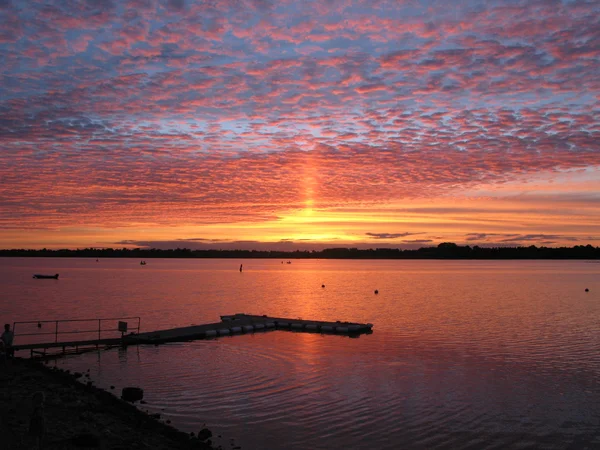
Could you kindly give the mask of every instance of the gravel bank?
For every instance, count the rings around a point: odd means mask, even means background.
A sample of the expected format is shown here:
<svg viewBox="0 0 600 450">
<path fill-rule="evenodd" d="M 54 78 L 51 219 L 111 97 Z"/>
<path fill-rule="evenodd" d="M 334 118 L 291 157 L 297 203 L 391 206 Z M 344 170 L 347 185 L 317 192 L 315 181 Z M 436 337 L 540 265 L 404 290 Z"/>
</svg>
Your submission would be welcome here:
<svg viewBox="0 0 600 450">
<path fill-rule="evenodd" d="M 32 405 L 31 399 L 34 393 L 40 391 L 45 394 L 44 413 L 47 433 L 43 443 L 43 450 L 91 448 L 122 450 L 140 449 L 211 450 L 212 446 L 155 419 L 106 391 L 77 382 L 74 376 L 58 369 L 48 367 L 38 362 L 19 358 L 5 362 L 0 361 L 0 450 L 17 450 L 33 448 L 28 432 Z"/>
</svg>

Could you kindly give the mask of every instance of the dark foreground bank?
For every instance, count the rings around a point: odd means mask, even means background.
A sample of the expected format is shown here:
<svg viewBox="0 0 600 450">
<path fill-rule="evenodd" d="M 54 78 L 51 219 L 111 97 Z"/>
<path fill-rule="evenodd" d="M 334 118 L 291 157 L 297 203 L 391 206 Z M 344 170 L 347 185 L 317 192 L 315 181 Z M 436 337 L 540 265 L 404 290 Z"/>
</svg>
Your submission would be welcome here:
<svg viewBox="0 0 600 450">
<path fill-rule="evenodd" d="M 84 448 L 115 449 L 129 450 L 134 449 L 153 449 L 158 450 L 177 449 L 212 450 L 211 445 L 159 421 L 106 391 L 77 382 L 73 375 L 58 369 L 48 367 L 38 362 L 18 358 L 7 362 L 0 362 L 0 450 L 15 450 L 35 448 L 29 431 L 33 394 L 42 391 L 45 395 L 44 411 L 46 434 L 42 448 L 46 450 L 56 449 L 66 450 Z"/>
</svg>

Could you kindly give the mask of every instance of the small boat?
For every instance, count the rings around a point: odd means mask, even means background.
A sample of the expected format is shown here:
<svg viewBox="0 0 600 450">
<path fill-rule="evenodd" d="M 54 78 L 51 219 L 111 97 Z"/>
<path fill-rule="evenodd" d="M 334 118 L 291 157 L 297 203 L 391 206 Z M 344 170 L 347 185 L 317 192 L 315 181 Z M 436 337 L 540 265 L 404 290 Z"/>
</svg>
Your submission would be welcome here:
<svg viewBox="0 0 600 450">
<path fill-rule="evenodd" d="M 146 265 L 146 262 L 145 261 L 141 261 L 140 264 L 141 265 Z"/>
<path fill-rule="evenodd" d="M 33 278 L 40 279 L 57 279 L 59 278 L 59 274 L 49 275 L 39 274 L 35 274 L 34 273 Z"/>
</svg>

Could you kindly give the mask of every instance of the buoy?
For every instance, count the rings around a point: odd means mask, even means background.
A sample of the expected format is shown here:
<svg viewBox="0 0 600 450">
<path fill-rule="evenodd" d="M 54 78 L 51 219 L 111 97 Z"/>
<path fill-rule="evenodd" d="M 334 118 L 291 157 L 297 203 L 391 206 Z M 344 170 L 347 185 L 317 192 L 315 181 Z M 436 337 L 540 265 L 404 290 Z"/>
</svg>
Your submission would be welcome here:
<svg viewBox="0 0 600 450">
<path fill-rule="evenodd" d="M 376 294 L 378 294 L 378 290 L 377 289 L 373 292 Z"/>
<path fill-rule="evenodd" d="M 589 292 L 589 289 L 587 288 L 585 288 L 585 292 Z"/>
<path fill-rule="evenodd" d="M 324 288 L 325 288 L 325 285 L 323 283 L 321 287 Z"/>
</svg>

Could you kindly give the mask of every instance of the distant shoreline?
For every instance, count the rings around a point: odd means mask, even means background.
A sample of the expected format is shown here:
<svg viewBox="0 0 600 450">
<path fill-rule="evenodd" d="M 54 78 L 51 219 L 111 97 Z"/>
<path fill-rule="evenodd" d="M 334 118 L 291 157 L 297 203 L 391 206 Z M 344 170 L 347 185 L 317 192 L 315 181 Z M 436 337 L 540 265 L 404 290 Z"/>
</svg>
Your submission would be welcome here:
<svg viewBox="0 0 600 450">
<path fill-rule="evenodd" d="M 275 251 L 241 250 L 196 250 L 181 248 L 164 250 L 135 248 L 131 249 L 96 248 L 51 250 L 47 249 L 8 249 L 0 250 L 0 257 L 63 257 L 108 258 L 134 258 L 139 259 L 164 258 L 194 258 L 279 259 L 286 262 L 293 259 L 356 259 L 360 260 L 391 259 L 419 260 L 424 259 L 489 260 L 562 260 L 566 259 L 585 260 L 593 260 L 600 259 L 600 247 L 594 247 L 590 245 L 569 247 L 496 247 L 462 246 L 452 243 L 443 243 L 435 247 L 425 247 L 415 250 L 404 250 L 397 248 L 360 249 L 356 248 L 329 248 L 319 251 Z"/>
</svg>

